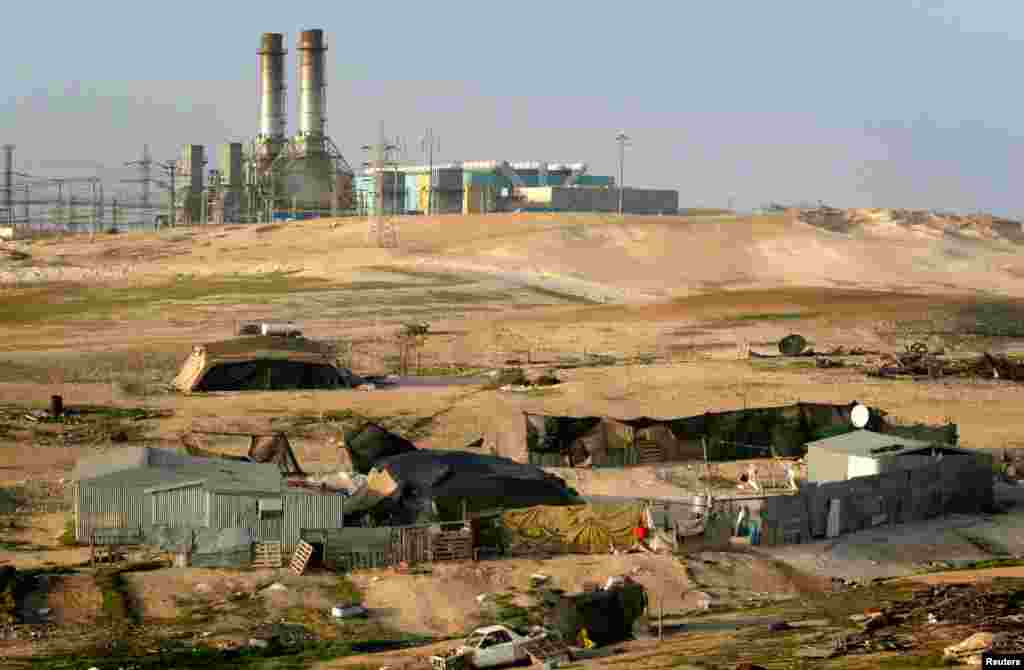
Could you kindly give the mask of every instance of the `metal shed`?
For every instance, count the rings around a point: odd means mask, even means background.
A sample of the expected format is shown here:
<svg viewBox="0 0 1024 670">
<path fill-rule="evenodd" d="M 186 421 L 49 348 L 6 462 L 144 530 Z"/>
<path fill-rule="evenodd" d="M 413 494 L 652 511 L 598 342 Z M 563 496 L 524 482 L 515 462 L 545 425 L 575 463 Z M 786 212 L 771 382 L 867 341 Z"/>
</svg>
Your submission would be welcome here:
<svg viewBox="0 0 1024 670">
<path fill-rule="evenodd" d="M 935 462 L 945 455 L 976 455 L 969 450 L 865 430 L 856 430 L 848 433 L 807 443 L 807 458 L 808 480 L 812 482 L 844 481 L 852 478 L 920 468 Z"/>
<path fill-rule="evenodd" d="M 343 494 L 335 491 L 313 490 L 288 486 L 276 465 L 191 457 L 167 450 L 144 447 L 129 447 L 109 454 L 80 460 L 76 469 L 75 508 L 76 539 L 82 542 L 93 541 L 98 531 L 115 531 L 118 538 L 133 537 L 140 543 L 153 541 L 161 529 L 189 529 L 211 536 L 227 528 L 244 528 L 257 541 L 281 541 L 284 548 L 297 546 L 302 529 L 331 529 L 343 527 Z"/>
</svg>

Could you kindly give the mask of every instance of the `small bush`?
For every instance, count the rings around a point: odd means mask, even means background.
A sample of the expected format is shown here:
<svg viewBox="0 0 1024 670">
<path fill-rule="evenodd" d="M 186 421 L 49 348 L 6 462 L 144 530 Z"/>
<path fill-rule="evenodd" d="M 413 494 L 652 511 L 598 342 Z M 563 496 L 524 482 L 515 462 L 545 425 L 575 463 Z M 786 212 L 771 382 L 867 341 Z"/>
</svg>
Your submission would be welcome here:
<svg viewBox="0 0 1024 670">
<path fill-rule="evenodd" d="M 356 585 L 347 576 L 343 576 L 339 578 L 335 591 L 335 594 L 339 602 L 351 606 L 361 605 L 363 598 L 361 593 Z"/>
<path fill-rule="evenodd" d="M 524 371 L 517 366 L 512 368 L 504 368 L 499 373 L 487 386 L 487 388 L 495 389 L 507 385 L 519 386 L 524 385 L 528 385 L 529 381 Z"/>
<path fill-rule="evenodd" d="M 58 543 L 62 546 L 78 546 L 79 544 L 76 538 L 76 533 L 75 522 L 73 518 L 69 518 L 66 522 L 62 533 L 58 538 Z"/>
<path fill-rule="evenodd" d="M 553 370 L 549 370 L 536 379 L 537 380 L 533 383 L 538 386 L 553 386 L 561 383 L 561 380 L 558 378 Z"/>
</svg>

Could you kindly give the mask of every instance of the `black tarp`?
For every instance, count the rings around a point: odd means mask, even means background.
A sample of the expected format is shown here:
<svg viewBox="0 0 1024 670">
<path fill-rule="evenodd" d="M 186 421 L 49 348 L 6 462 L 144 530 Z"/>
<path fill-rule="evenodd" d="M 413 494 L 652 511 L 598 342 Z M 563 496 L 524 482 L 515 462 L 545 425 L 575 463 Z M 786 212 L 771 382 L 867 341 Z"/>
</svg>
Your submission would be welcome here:
<svg viewBox="0 0 1024 670">
<path fill-rule="evenodd" d="M 579 502 L 563 480 L 536 467 L 501 457 L 458 451 L 417 450 L 382 459 L 375 467 L 386 470 L 399 486 L 404 509 L 411 515 L 414 511 L 421 521 L 429 500 L 432 504 L 441 520 L 455 520 L 461 517 L 463 501 L 468 512 L 481 511 L 500 508 L 521 508 L 539 505 L 563 505 Z"/>
<path fill-rule="evenodd" d="M 634 583 L 626 583 L 609 590 L 603 590 L 563 596 L 555 607 L 554 618 L 555 627 L 566 641 L 574 643 L 585 627 L 589 639 L 599 646 L 616 642 L 629 638 L 632 634 L 635 622 L 643 614 L 646 604 L 646 593 L 641 585 Z"/>
<path fill-rule="evenodd" d="M 196 386 L 194 391 L 266 390 L 309 389 L 338 388 L 344 386 L 340 373 L 336 368 L 330 365 L 280 360 L 253 360 L 234 363 L 220 363 L 213 366 Z"/>
<path fill-rule="evenodd" d="M 353 429 L 345 429 L 344 434 L 346 448 L 350 455 L 354 471 L 361 474 L 368 474 L 377 462 L 389 457 L 417 450 L 415 445 L 401 436 L 397 435 L 374 423 L 367 423 Z"/>
</svg>

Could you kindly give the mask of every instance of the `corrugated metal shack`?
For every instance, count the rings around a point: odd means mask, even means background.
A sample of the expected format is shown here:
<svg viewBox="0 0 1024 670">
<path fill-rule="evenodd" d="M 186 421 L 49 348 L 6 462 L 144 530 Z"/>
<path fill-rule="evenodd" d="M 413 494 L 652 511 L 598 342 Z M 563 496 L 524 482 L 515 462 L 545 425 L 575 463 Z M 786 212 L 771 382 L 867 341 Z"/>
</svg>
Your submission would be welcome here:
<svg viewBox="0 0 1024 670">
<path fill-rule="evenodd" d="M 981 512 L 994 504 L 992 461 L 986 453 L 948 455 L 924 465 L 907 461 L 905 468 L 874 475 L 853 477 L 844 481 L 803 483 L 798 494 L 756 498 L 715 500 L 714 514 L 730 518 L 735 525 L 741 508 L 747 518 L 758 519 L 763 525 L 762 544 L 802 543 L 815 538 L 834 537 L 884 524 L 897 524 L 930 519 L 944 514 L 961 513 L 972 514 Z"/>
<path fill-rule="evenodd" d="M 344 495 L 339 492 L 288 485 L 276 465 L 191 457 L 173 451 L 146 447 L 128 447 L 111 453 L 80 460 L 76 468 L 74 500 L 76 539 L 81 542 L 104 543 L 104 537 L 133 538 L 140 544 L 161 544 L 173 537 L 177 543 L 192 547 L 197 554 L 218 552 L 217 546 L 224 545 L 223 534 L 227 529 L 244 530 L 253 542 L 280 541 L 285 551 L 297 545 L 303 528 L 332 529 L 342 527 Z"/>
</svg>

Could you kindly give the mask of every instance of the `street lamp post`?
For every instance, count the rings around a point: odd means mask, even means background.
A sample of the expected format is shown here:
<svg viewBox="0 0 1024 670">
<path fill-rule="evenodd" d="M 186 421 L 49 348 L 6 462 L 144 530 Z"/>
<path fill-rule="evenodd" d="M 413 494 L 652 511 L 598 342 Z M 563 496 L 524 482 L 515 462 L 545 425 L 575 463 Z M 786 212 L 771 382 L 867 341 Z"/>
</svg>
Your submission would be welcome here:
<svg viewBox="0 0 1024 670">
<path fill-rule="evenodd" d="M 630 143 L 631 139 L 624 131 L 620 131 L 615 138 L 619 146 L 619 173 L 618 204 L 618 214 L 622 217 L 624 208 L 623 203 L 623 190 L 624 186 L 623 181 L 624 159 L 625 148 Z"/>
</svg>

